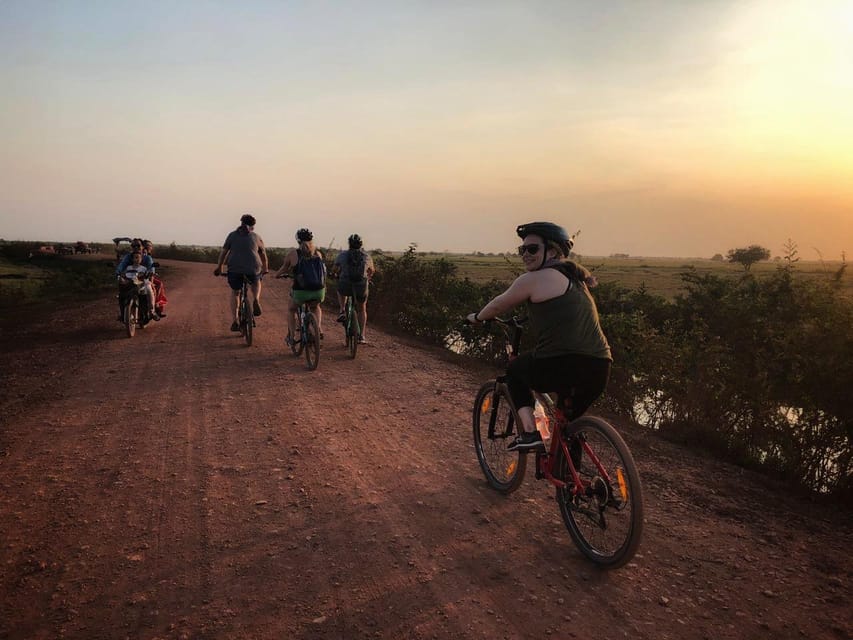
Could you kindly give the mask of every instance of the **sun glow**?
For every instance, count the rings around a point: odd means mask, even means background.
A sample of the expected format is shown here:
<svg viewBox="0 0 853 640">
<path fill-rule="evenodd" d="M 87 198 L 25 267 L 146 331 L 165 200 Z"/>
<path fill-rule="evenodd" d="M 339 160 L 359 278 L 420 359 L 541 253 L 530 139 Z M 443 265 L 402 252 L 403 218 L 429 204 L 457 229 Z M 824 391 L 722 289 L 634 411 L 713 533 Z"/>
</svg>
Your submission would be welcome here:
<svg viewBox="0 0 853 640">
<path fill-rule="evenodd" d="M 730 40 L 730 57 L 726 66 L 728 83 L 732 94 L 737 137 L 740 144 L 759 152 L 771 147 L 780 149 L 787 161 L 833 172 L 849 172 L 853 166 L 853 8 L 849 2 L 768 3 L 754 6 L 740 16 L 727 36 Z"/>
</svg>

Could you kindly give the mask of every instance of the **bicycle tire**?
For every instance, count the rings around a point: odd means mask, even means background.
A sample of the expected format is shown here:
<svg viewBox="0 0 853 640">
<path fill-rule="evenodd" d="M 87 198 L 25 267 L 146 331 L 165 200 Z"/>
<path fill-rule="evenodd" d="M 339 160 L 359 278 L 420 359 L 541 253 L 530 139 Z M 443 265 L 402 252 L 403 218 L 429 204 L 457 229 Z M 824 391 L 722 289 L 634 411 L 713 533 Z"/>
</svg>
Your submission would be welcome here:
<svg viewBox="0 0 853 640">
<path fill-rule="evenodd" d="M 316 318 L 312 312 L 307 312 L 305 319 L 305 323 L 303 329 L 303 339 L 305 343 L 305 349 L 306 359 L 309 370 L 315 370 L 319 364 L 320 350 L 320 336 Z"/>
<path fill-rule="evenodd" d="M 241 304 L 241 334 L 244 338 L 247 346 L 251 346 L 253 341 L 253 330 L 254 320 L 249 305 L 248 301 L 245 296 Z"/>
<path fill-rule="evenodd" d="M 300 336 L 298 339 L 291 336 L 291 350 L 295 357 L 300 357 L 305 347 L 302 336 L 302 331 L 300 331 Z"/>
<path fill-rule="evenodd" d="M 356 358 L 359 342 L 360 329 L 357 316 L 353 308 L 351 308 L 346 330 L 347 336 L 349 354 L 352 360 Z"/>
<path fill-rule="evenodd" d="M 136 332 L 137 324 L 137 312 L 138 304 L 132 295 L 125 306 L 124 313 L 124 317 L 127 335 L 129 338 L 133 338 Z"/>
<path fill-rule="evenodd" d="M 591 561 L 605 569 L 616 569 L 630 561 L 636 553 L 642 537 L 644 510 L 642 487 L 636 465 L 627 445 L 615 429 L 603 419 L 593 416 L 583 416 L 567 426 L 554 465 L 554 476 L 567 482 L 567 487 L 556 487 L 556 497 L 564 523 L 575 545 Z M 574 462 L 578 461 L 576 468 L 582 480 L 588 483 L 587 496 L 572 495 L 573 482 L 563 447 L 564 442 Z M 584 449 L 570 444 L 584 440 L 610 477 L 610 482 L 602 477 L 599 470 Z"/>
<path fill-rule="evenodd" d="M 524 478 L 527 461 L 527 454 L 507 450 L 508 444 L 517 431 L 518 418 L 504 389 L 495 390 L 495 381 L 486 383 L 479 389 L 474 403 L 472 420 L 474 444 L 479 464 L 490 486 L 503 494 L 509 494 L 518 489 Z"/>
</svg>

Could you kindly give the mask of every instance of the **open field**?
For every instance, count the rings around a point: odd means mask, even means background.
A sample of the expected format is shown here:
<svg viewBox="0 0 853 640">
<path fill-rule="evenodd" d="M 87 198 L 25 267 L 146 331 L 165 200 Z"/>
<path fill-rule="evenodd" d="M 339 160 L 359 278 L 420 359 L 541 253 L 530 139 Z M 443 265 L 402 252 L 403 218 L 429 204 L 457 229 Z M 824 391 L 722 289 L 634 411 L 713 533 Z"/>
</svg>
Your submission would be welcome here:
<svg viewBox="0 0 853 640">
<path fill-rule="evenodd" d="M 706 259 L 692 258 L 616 258 L 591 256 L 582 258 L 581 263 L 594 273 L 601 283 L 615 283 L 622 287 L 633 290 L 643 286 L 651 293 L 671 299 L 683 289 L 681 274 L 693 268 L 700 274 L 712 273 L 721 276 L 737 277 L 745 272 L 740 265 Z M 457 265 L 460 277 L 467 277 L 476 282 L 485 282 L 494 278 L 508 281 L 521 272 L 521 264 L 518 257 L 461 255 L 448 255 L 447 259 Z M 800 277 L 816 280 L 828 280 L 841 267 L 841 262 L 800 261 L 796 263 L 796 271 Z M 753 265 L 751 272 L 758 277 L 772 273 L 780 266 L 781 262 L 767 261 Z M 847 296 L 853 297 L 853 275 L 847 271 L 841 281 Z"/>
<path fill-rule="evenodd" d="M 720 276 L 738 277 L 745 272 L 739 264 L 697 258 L 628 257 L 624 258 L 587 256 L 579 261 L 597 276 L 601 283 L 614 283 L 631 291 L 643 286 L 651 293 L 671 299 L 683 290 L 682 274 L 692 268 L 700 274 L 713 273 Z M 462 254 L 422 253 L 420 257 L 426 260 L 445 258 L 458 267 L 459 277 L 467 277 L 476 282 L 487 282 L 493 279 L 509 282 L 523 271 L 518 256 Z M 34 264 L 22 264 L 19 260 L 9 261 L 0 254 L 0 294 L 21 293 L 28 297 L 50 278 L 53 260 L 36 260 Z M 796 272 L 803 279 L 828 281 L 841 266 L 841 261 L 802 260 L 796 263 Z M 758 277 L 774 272 L 782 263 L 778 261 L 767 261 L 754 264 L 751 272 Z M 853 298 L 853 275 L 848 271 L 842 278 L 842 286 L 846 296 Z M 218 252 L 218 247 L 190 247 L 194 252 Z M 165 246 L 158 255 L 175 258 L 174 252 Z M 278 257 L 285 249 L 271 247 L 267 250 Z M 403 253 L 388 251 L 384 255 L 398 258 Z M 275 268 L 281 259 L 271 259 Z M 77 256 L 84 261 L 92 257 Z"/>
</svg>

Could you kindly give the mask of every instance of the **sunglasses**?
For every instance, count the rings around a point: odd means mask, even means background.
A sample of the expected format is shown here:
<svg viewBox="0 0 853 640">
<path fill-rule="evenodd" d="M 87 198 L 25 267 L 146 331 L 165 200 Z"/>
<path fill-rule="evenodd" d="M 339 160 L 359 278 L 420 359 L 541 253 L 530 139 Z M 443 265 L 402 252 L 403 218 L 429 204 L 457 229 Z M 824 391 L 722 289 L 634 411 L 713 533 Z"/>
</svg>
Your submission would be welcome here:
<svg viewBox="0 0 853 640">
<path fill-rule="evenodd" d="M 518 247 L 518 254 L 522 257 L 525 253 L 529 253 L 531 256 L 537 254 L 539 250 L 543 245 L 537 244 L 526 244 Z"/>
</svg>

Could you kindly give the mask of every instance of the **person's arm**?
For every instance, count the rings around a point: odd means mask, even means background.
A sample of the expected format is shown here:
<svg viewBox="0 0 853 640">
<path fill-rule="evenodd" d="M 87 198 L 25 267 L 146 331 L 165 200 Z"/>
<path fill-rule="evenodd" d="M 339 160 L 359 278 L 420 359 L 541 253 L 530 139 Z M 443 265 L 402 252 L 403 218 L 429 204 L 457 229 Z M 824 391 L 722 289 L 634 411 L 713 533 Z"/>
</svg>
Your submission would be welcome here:
<svg viewBox="0 0 853 640">
<path fill-rule="evenodd" d="M 214 275 L 218 276 L 221 275 L 222 269 L 225 263 L 226 258 L 230 250 L 230 245 L 227 240 L 220 252 L 217 262 L 217 266 L 214 271 Z"/>
<path fill-rule="evenodd" d="M 368 279 L 371 279 L 376 272 L 372 257 L 368 254 L 366 257 L 366 275 Z"/>
<path fill-rule="evenodd" d="M 282 265 L 275 273 L 275 277 L 280 277 L 286 273 L 291 267 L 290 266 L 291 257 L 295 251 L 291 250 L 286 256 Z"/>
<path fill-rule="evenodd" d="M 122 275 L 127 266 L 129 262 L 129 254 L 125 254 L 119 262 L 115 270 L 115 274 L 118 276 Z"/>
<path fill-rule="evenodd" d="M 532 273 L 525 273 L 518 277 L 506 291 L 494 298 L 479 311 L 468 315 L 468 321 L 474 323 L 490 320 L 515 307 L 527 301 L 530 297 L 532 282 Z"/>
<path fill-rule="evenodd" d="M 259 236 L 258 238 L 258 252 L 260 256 L 261 262 L 262 272 L 263 274 L 268 273 L 269 269 L 268 257 L 265 248 L 263 241 Z"/>
</svg>

